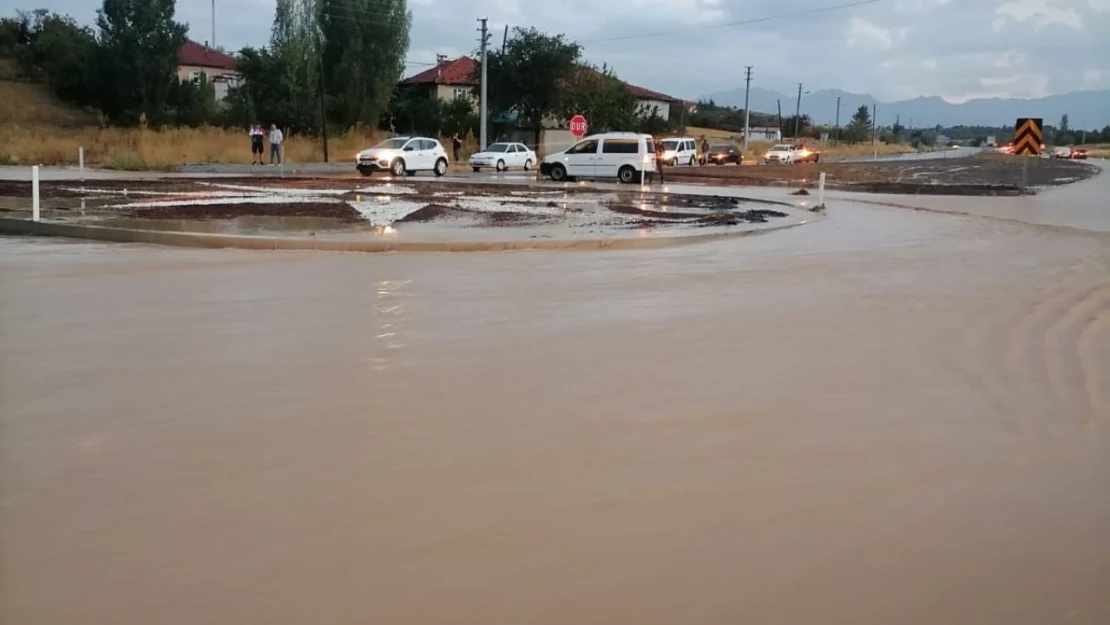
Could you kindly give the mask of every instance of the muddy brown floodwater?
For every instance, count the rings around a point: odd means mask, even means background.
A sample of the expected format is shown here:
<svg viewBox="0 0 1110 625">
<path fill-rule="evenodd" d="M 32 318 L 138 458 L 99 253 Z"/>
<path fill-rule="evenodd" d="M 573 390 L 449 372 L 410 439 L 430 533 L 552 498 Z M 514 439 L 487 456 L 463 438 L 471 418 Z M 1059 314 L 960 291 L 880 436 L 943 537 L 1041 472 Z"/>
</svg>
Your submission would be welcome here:
<svg viewBox="0 0 1110 625">
<path fill-rule="evenodd" d="M 10 625 L 366 624 L 603 625 L 619 624 L 1110 624 L 1110 239 L 1100 234 L 967 217 L 838 204 L 829 219 L 761 237 L 645 252 L 380 255 L 189 250 L 0 237 L 0 622 Z"/>
</svg>

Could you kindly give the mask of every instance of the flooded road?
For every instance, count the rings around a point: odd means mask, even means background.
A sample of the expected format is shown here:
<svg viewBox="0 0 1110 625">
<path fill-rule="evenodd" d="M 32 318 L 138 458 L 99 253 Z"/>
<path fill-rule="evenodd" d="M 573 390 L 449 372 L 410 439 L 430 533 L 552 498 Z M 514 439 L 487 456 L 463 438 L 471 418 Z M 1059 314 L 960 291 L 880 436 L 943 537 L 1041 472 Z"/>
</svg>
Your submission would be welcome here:
<svg viewBox="0 0 1110 625">
<path fill-rule="evenodd" d="M 257 623 L 709 624 L 892 623 L 1106 624 L 1110 617 L 1110 238 L 982 218 L 846 205 L 826 220 L 763 237 L 645 252 L 382 255 L 214 251 L 0 238 L 0 556 L 0 620 L 7 625 Z"/>
</svg>

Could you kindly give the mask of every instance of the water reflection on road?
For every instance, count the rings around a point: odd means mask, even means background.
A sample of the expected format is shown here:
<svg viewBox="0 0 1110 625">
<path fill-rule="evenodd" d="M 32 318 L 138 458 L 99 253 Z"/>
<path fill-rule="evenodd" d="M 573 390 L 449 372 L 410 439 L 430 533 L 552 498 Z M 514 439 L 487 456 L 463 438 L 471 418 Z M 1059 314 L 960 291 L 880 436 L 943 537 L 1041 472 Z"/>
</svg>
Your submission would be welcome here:
<svg viewBox="0 0 1110 625">
<path fill-rule="evenodd" d="M 170 249 L 0 238 L 0 472 L 4 592 L 0 620 L 13 625 L 67 623 L 726 623 L 1110 623 L 1110 433 L 1110 241 L 1106 237 L 975 218 L 845 206 L 828 220 L 763 237 L 646 252 L 381 255 L 284 254 Z"/>
</svg>

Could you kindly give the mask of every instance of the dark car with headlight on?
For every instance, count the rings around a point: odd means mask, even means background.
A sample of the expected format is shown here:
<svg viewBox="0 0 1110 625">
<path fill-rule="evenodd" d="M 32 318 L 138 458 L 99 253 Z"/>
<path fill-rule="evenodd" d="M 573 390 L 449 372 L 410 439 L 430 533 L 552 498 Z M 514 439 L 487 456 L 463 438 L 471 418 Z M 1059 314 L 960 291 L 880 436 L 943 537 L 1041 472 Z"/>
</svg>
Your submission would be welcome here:
<svg viewBox="0 0 1110 625">
<path fill-rule="evenodd" d="M 719 165 L 734 164 L 738 165 L 742 164 L 743 157 L 740 151 L 736 146 L 727 144 L 712 145 L 705 156 L 705 164 Z"/>
</svg>

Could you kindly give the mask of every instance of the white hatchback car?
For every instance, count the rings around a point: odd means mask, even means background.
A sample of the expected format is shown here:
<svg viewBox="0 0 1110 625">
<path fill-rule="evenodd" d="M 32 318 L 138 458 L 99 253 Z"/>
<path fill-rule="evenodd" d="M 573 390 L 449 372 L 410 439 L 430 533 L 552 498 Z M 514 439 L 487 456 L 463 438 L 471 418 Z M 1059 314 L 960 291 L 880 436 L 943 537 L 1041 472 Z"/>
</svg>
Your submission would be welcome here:
<svg viewBox="0 0 1110 625">
<path fill-rule="evenodd" d="M 612 132 L 585 137 L 569 148 L 546 156 L 540 164 L 540 174 L 549 176 L 553 181 L 564 181 L 579 177 L 592 178 L 616 178 L 623 183 L 631 183 L 641 179 L 644 175 L 656 171 L 656 162 L 654 141 L 651 135 L 625 132 Z"/>
<path fill-rule="evenodd" d="M 469 158 L 469 163 L 475 173 L 484 168 L 494 168 L 500 172 L 516 166 L 526 171 L 531 170 L 537 161 L 536 153 L 522 143 L 500 142 L 488 146 L 485 150 L 474 154 Z"/>
<path fill-rule="evenodd" d="M 431 171 L 437 176 L 442 176 L 447 173 L 448 164 L 447 153 L 438 140 L 425 137 L 395 137 L 384 141 L 371 148 L 359 152 L 356 158 L 356 169 L 364 176 L 369 176 L 378 171 L 388 171 L 395 176 L 412 175 L 419 171 Z"/>
</svg>

